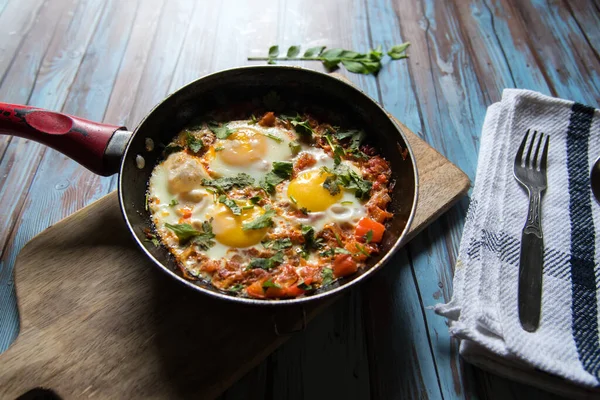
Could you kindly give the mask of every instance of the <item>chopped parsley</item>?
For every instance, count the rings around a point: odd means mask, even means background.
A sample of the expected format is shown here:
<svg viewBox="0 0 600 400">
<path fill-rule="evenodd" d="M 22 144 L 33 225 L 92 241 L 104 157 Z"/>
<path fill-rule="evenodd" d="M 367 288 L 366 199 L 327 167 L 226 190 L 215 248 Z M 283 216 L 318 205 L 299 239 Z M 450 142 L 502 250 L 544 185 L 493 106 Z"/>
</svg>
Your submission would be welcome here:
<svg viewBox="0 0 600 400">
<path fill-rule="evenodd" d="M 215 147 L 214 151 L 215 149 L 215 153 L 216 152 L 224 150 L 224 147 L 222 146 L 217 146 L 219 147 Z"/>
<path fill-rule="evenodd" d="M 237 284 L 228 288 L 227 291 L 232 292 L 238 292 L 242 290 L 245 286 L 242 284 Z"/>
<path fill-rule="evenodd" d="M 193 243 L 202 249 L 206 250 L 207 249 L 215 244 L 212 240 L 215 236 L 212 231 L 212 226 L 210 222 L 204 221 L 202 224 L 202 231 L 197 230 L 189 224 L 177 224 L 173 225 L 168 223 L 164 225 L 175 233 L 181 243 L 183 243 L 193 239 Z"/>
<path fill-rule="evenodd" d="M 323 257 L 332 257 L 337 254 L 351 254 L 351 252 L 350 252 L 344 248 L 340 247 L 335 247 L 337 248 L 329 248 L 325 250 L 318 254 Z"/>
<path fill-rule="evenodd" d="M 252 268 L 259 268 L 269 270 L 275 267 L 280 264 L 284 261 L 283 252 L 280 251 L 271 257 L 267 258 L 254 258 L 250 260 L 249 267 Z"/>
<path fill-rule="evenodd" d="M 331 195 L 334 196 L 340 193 L 340 188 L 335 175 L 329 175 L 325 180 L 322 185 L 326 190 L 328 190 Z"/>
<path fill-rule="evenodd" d="M 298 142 L 294 141 L 290 142 L 289 141 L 288 145 L 290 148 L 292 155 L 295 156 L 301 151 L 301 146 Z"/>
<path fill-rule="evenodd" d="M 297 285 L 298 288 L 306 291 L 314 289 L 313 288 L 312 286 L 307 284 L 304 282 L 301 283 Z"/>
<path fill-rule="evenodd" d="M 358 158 L 365 159 L 369 158 L 365 153 L 360 150 L 360 147 L 363 143 L 366 137 L 365 131 L 361 130 L 350 130 L 346 131 L 338 131 L 334 136 L 339 140 L 349 139 L 349 146 L 347 152 L 353 155 Z"/>
<path fill-rule="evenodd" d="M 333 142 L 330 134 L 325 134 L 324 136 L 332 150 L 334 157 L 334 165 L 337 166 L 341 163 L 342 156 L 345 156 L 345 152 L 343 148 L 340 146 L 336 146 Z"/>
<path fill-rule="evenodd" d="M 324 286 L 329 284 L 334 280 L 333 271 L 331 268 L 323 268 L 321 272 L 322 280 L 322 285 Z"/>
<path fill-rule="evenodd" d="M 179 204 L 178 200 L 174 198 L 174 200 L 173 198 L 169 204 L 170 207 L 173 207 Z"/>
<path fill-rule="evenodd" d="M 252 186 L 254 183 L 254 179 L 249 175 L 245 173 L 239 173 L 238 175 L 231 177 L 226 177 L 215 179 L 203 179 L 202 185 L 207 186 L 214 187 L 217 191 L 222 192 L 228 191 L 234 187 L 242 188 L 248 186 Z"/>
<path fill-rule="evenodd" d="M 166 227 L 175 233 L 178 238 L 180 242 L 184 242 L 200 234 L 200 232 L 194 228 L 189 224 L 177 224 L 173 225 L 165 222 L 165 227 Z"/>
<path fill-rule="evenodd" d="M 267 193 L 271 194 L 275 193 L 275 187 L 279 184 L 284 181 L 284 179 L 273 172 L 272 171 L 268 173 L 267 173 L 263 179 L 259 182 L 260 187 L 264 189 Z"/>
<path fill-rule="evenodd" d="M 309 225 L 301 225 L 301 231 L 305 241 L 304 247 L 305 251 L 309 251 L 312 249 L 319 249 L 323 247 L 323 238 L 315 238 L 315 231 L 313 227 Z"/>
<path fill-rule="evenodd" d="M 373 230 L 369 230 L 365 235 L 364 238 L 366 242 L 366 243 L 370 243 L 372 241 L 373 237 Z"/>
<path fill-rule="evenodd" d="M 236 131 L 233 129 L 229 129 L 226 124 L 219 125 L 219 124 L 215 122 L 210 122 L 212 123 L 209 123 L 208 127 L 215 135 L 218 139 L 227 139 L 230 135 L 234 133 Z"/>
<path fill-rule="evenodd" d="M 277 142 L 278 143 L 282 143 L 283 141 L 284 140 L 275 135 L 268 133 L 263 133 L 263 135 Z"/>
<path fill-rule="evenodd" d="M 289 197 L 292 202 L 292 203 L 297 204 L 297 201 L 294 196 L 290 195 L 289 196 Z"/>
<path fill-rule="evenodd" d="M 201 150 L 204 145 L 204 144 L 201 139 L 197 138 L 192 132 L 188 131 L 186 131 L 186 144 L 189 150 L 193 152 L 193 153 L 197 153 Z"/>
<path fill-rule="evenodd" d="M 263 199 L 259 196 L 254 196 L 249 199 L 252 204 L 257 204 Z"/>
<path fill-rule="evenodd" d="M 329 178 L 323 183 L 323 187 L 328 190 L 334 195 L 336 184 L 351 190 L 355 190 L 355 196 L 360 199 L 366 199 L 369 197 L 372 186 L 372 182 L 364 179 L 352 169 L 344 165 L 340 165 L 333 170 L 333 171 L 323 166 L 322 170 L 328 173 L 335 175 L 335 183 Z"/>
<path fill-rule="evenodd" d="M 282 238 L 284 239 L 268 240 L 264 240 L 261 242 L 265 248 L 276 250 L 281 250 L 292 247 L 292 243 L 290 238 Z"/>
<path fill-rule="evenodd" d="M 282 162 L 277 161 L 273 162 L 273 168 L 272 172 L 281 177 L 281 178 L 288 179 L 291 177 L 293 169 L 293 163 L 291 162 L 287 162 L 283 161 L 283 162 Z"/>
<path fill-rule="evenodd" d="M 220 195 L 218 199 L 219 203 L 221 203 L 228 207 L 232 212 L 235 215 L 241 215 L 241 209 L 234 200 L 229 198 L 228 199 L 226 195 Z"/>
<path fill-rule="evenodd" d="M 202 224 L 202 232 L 198 235 L 193 238 L 193 243 L 197 245 L 200 249 L 205 250 L 215 245 L 215 243 L 212 239 L 216 236 L 215 235 L 212 230 L 212 224 L 208 221 L 204 221 Z"/>
<path fill-rule="evenodd" d="M 264 214 L 263 214 L 251 221 L 242 225 L 242 229 L 245 230 L 261 229 L 273 226 L 273 222 L 272 218 L 275 214 L 275 210 L 271 209 L 272 208 L 267 208 Z"/>
<path fill-rule="evenodd" d="M 270 288 L 270 287 L 275 288 L 281 288 L 279 285 L 271 281 L 273 280 L 270 279 L 266 281 L 262 284 L 263 289 Z"/>
<path fill-rule="evenodd" d="M 252 125 L 254 125 L 258 123 L 258 121 L 255 115 L 253 113 L 250 118 L 249 124 Z"/>
<path fill-rule="evenodd" d="M 295 116 L 281 115 L 281 118 L 289 121 L 296 131 L 301 134 L 311 136 L 315 134 L 314 130 L 312 128 L 309 123 L 308 119 L 304 119 L 298 114 Z"/>
<path fill-rule="evenodd" d="M 368 257 L 370 254 L 363 246 L 357 243 L 356 242 L 356 247 L 359 251 L 361 253 Z"/>
</svg>

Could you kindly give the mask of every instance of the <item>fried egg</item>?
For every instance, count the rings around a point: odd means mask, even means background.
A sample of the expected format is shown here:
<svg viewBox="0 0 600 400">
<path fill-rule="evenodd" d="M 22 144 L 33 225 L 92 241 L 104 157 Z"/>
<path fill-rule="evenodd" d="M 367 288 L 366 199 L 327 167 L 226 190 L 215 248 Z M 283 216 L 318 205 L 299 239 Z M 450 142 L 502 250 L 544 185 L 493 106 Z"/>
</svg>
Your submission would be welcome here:
<svg viewBox="0 0 600 400">
<path fill-rule="evenodd" d="M 212 176 L 217 177 L 233 176 L 240 173 L 246 173 L 258 181 L 271 170 L 273 161 L 288 161 L 292 159 L 292 152 L 289 144 L 296 138 L 294 133 L 279 127 L 264 127 L 257 124 L 250 124 L 246 121 L 235 121 L 227 124 L 227 128 L 234 132 L 225 139 L 219 139 L 209 148 L 204 157 L 205 162 Z"/>
</svg>

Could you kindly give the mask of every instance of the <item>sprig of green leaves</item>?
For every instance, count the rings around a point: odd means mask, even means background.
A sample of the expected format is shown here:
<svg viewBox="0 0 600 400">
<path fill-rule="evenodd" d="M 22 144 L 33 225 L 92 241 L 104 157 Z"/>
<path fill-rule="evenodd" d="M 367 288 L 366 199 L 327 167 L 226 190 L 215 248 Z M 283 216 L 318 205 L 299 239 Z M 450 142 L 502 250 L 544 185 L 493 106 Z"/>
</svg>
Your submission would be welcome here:
<svg viewBox="0 0 600 400">
<path fill-rule="evenodd" d="M 300 46 L 296 45 L 289 47 L 285 56 L 280 57 L 279 46 L 275 45 L 269 48 L 268 57 L 247 57 L 251 61 L 267 61 L 268 64 L 274 64 L 278 61 L 321 61 L 326 68 L 330 71 L 337 69 L 341 63 L 349 72 L 364 74 L 377 74 L 382 66 L 383 51 L 381 45 L 367 53 L 359 53 L 354 51 L 338 48 L 326 49 L 326 46 L 318 46 L 307 49 L 301 57 L 300 54 Z M 408 57 L 406 51 L 411 44 L 407 42 L 393 46 L 386 52 L 391 60 L 400 60 Z"/>
</svg>

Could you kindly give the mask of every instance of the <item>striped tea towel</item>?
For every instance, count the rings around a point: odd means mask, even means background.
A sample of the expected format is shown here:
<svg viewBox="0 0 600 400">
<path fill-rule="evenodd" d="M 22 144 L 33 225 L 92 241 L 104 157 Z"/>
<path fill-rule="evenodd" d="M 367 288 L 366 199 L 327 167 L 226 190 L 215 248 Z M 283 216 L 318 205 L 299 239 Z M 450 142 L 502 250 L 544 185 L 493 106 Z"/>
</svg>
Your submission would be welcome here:
<svg viewBox="0 0 600 400">
<path fill-rule="evenodd" d="M 600 345 L 599 341 L 600 297 L 600 207 L 590 191 L 589 175 L 592 164 L 600 154 L 600 111 L 577 103 L 545 96 L 531 91 L 508 89 L 503 92 L 502 100 L 488 108 L 482 132 L 476 179 L 459 251 L 459 256 L 455 270 L 453 299 L 448 303 L 436 305 L 435 311 L 449 319 L 451 334 L 461 339 L 460 353 L 467 361 L 515 379 L 573 395 L 573 383 L 587 388 L 582 393 L 594 393 L 600 386 Z M 548 187 L 542 198 L 542 225 L 544 240 L 543 294 L 540 328 L 531 334 L 522 329 L 518 318 L 517 295 L 521 235 L 528 209 L 528 196 L 513 176 L 513 164 L 519 145 L 528 129 L 540 131 L 550 136 L 547 179 Z"/>
</svg>

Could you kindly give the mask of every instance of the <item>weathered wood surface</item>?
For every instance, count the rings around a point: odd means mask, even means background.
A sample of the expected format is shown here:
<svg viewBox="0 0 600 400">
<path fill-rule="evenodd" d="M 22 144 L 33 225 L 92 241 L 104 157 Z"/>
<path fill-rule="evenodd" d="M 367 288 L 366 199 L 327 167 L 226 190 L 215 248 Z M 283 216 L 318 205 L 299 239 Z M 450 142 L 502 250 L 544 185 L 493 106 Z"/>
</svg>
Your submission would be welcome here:
<svg viewBox="0 0 600 400">
<path fill-rule="evenodd" d="M 377 78 L 351 75 L 347 77 L 474 179 L 481 123 L 487 106 L 500 98 L 503 87 L 527 88 L 597 106 L 600 100 L 600 7 L 598 1 L 536 0 L 285 0 L 199 1 L 173 0 L 108 1 L 100 0 L 0 0 L 0 99 L 75 113 L 82 117 L 135 126 L 154 104 L 179 86 L 205 73 L 246 64 L 246 56 L 264 54 L 269 44 L 346 46 L 362 51 L 379 44 L 388 45 L 407 40 L 412 42 L 409 60 L 387 64 Z M 541 396 L 543 392 L 503 380 L 462 363 L 457 354 L 457 343 L 449 338 L 445 322 L 427 307 L 451 297 L 453 267 L 468 202 L 466 198 L 413 240 L 394 260 L 395 268 L 387 268 L 360 289 L 316 318 L 307 331 L 291 340 L 223 395 L 228 398 L 282 398 L 320 397 L 322 383 L 331 378 L 338 397 L 413 398 L 521 398 Z M 98 178 L 56 152 L 19 138 L 0 138 L 0 350 L 5 349 L 19 331 L 11 273 L 19 250 L 38 232 L 117 187 L 115 178 Z M 298 63 L 321 71 L 319 63 Z"/>
<path fill-rule="evenodd" d="M 19 255 L 15 269 L 15 279 L 22 329 L 17 339 L 0 358 L 0 398 L 13 398 L 38 387 L 50 389 L 61 397 L 78 398 L 82 396 L 138 398 L 214 398 L 291 336 L 276 336 L 273 324 L 276 319 L 280 331 L 304 325 L 302 314 L 304 310 L 309 320 L 332 304 L 333 298 L 302 308 L 294 307 L 274 312 L 271 308 L 244 307 L 213 300 L 183 288 L 169 279 L 144 258 L 131 239 L 120 215 L 116 191 L 54 225 L 32 239 Z M 470 183 L 466 175 L 401 124 L 406 133 L 420 172 L 419 201 L 409 237 L 413 237 L 466 193 Z M 274 381 L 273 389 L 288 397 L 299 391 L 306 397 L 334 396 L 341 391 L 325 383 L 337 374 L 322 375 L 315 371 L 305 371 L 299 362 L 297 371 L 312 381 L 321 381 L 321 385 L 280 386 L 285 380 Z M 356 302 L 342 301 L 348 326 L 360 320 Z M 357 382 L 341 390 L 360 397 L 368 395 L 368 387 Z M 305 357 L 312 355 L 310 351 L 293 352 Z M 352 362 L 355 353 L 347 353 L 345 359 Z M 357 299 L 351 292 L 345 299 Z"/>
</svg>

